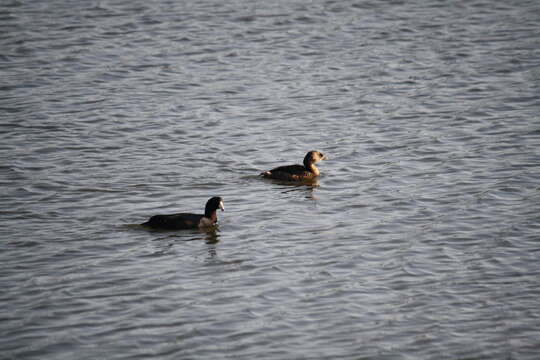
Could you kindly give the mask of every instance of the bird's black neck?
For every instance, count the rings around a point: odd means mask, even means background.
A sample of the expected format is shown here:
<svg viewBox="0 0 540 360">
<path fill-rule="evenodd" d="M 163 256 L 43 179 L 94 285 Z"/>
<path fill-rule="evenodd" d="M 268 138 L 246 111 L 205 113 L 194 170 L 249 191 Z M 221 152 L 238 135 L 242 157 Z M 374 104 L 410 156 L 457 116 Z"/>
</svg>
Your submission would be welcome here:
<svg viewBox="0 0 540 360">
<path fill-rule="evenodd" d="M 205 212 L 204 216 L 209 219 L 210 219 L 214 222 L 218 221 L 217 220 L 217 209 L 211 210 L 206 209 Z"/>
</svg>

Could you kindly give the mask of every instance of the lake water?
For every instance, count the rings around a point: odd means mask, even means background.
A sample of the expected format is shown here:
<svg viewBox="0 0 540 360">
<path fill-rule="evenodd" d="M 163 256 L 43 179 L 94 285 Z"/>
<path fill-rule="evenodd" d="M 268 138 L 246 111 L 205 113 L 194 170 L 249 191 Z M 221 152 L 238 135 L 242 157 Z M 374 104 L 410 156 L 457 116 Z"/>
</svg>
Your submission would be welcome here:
<svg viewBox="0 0 540 360">
<path fill-rule="evenodd" d="M 322 1 L 251 1 L 65 0 L 31 1 L 7 0 L 0 2 L 0 185 L 0 359 L 539 359 L 540 348 L 540 1 Z M 207 199 L 215 194 L 225 198 L 217 231 L 150 231 L 137 226 L 155 213 L 202 212 Z M 319 164 L 322 174 L 317 184 L 296 186 L 259 179 L 257 173 L 277 166 L 298 163 L 312 148 L 324 152 L 330 159 Z"/>
</svg>

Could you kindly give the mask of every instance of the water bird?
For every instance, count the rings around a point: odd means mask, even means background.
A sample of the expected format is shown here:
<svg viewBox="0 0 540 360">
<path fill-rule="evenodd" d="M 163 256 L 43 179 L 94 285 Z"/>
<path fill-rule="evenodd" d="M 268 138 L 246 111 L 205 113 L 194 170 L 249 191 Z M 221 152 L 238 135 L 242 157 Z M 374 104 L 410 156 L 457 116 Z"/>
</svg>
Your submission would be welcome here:
<svg viewBox="0 0 540 360">
<path fill-rule="evenodd" d="M 320 173 L 319 169 L 314 165 L 322 160 L 326 160 L 327 158 L 324 154 L 319 151 L 314 150 L 309 152 L 304 156 L 303 165 L 295 164 L 297 165 L 292 165 L 280 166 L 268 171 L 263 172 L 260 174 L 262 177 L 279 180 L 292 181 L 302 181 L 315 179 Z"/>
<path fill-rule="evenodd" d="M 205 206 L 205 211 L 204 215 L 200 214 L 184 213 L 180 213 L 164 215 L 154 215 L 147 221 L 140 225 L 156 229 L 176 230 L 198 228 L 204 228 L 214 226 L 217 222 L 217 210 L 218 208 L 224 211 L 224 205 L 222 197 L 212 197 L 207 202 Z"/>
</svg>

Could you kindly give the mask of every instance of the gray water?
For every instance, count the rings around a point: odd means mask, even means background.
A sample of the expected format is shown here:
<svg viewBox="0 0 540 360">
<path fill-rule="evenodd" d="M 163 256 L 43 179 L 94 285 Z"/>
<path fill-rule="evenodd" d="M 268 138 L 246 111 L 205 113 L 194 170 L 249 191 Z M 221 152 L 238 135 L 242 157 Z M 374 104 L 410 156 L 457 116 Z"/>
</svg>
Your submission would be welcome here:
<svg viewBox="0 0 540 360">
<path fill-rule="evenodd" d="M 0 359 L 539 359 L 540 347 L 540 5 L 539 1 L 289 1 L 176 1 L 124 0 L 84 1 L 57 0 L 36 1 L 2 0 L 0 7 L 0 182 Z M 201 212 L 208 197 L 221 195 L 226 203 L 216 231 L 150 231 L 137 226 L 153 214 L 184 211 Z M 300 163 L 305 153 L 316 148 L 330 157 L 320 165 L 322 175 L 317 184 L 296 186 L 259 179 L 257 173 L 281 165 Z"/>
</svg>

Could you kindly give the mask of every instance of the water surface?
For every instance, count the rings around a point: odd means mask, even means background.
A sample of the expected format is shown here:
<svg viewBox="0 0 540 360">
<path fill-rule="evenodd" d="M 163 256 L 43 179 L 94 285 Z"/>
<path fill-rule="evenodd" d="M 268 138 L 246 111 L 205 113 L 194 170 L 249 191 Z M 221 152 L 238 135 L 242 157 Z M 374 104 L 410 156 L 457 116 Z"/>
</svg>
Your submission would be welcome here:
<svg viewBox="0 0 540 360">
<path fill-rule="evenodd" d="M 535 1 L 273 1 L 50 1 L 4 1 L 0 6 L 0 176 L 2 200 L 0 204 L 0 351 L 4 359 L 254 359 L 536 359 L 540 350 L 540 267 L 539 263 L 540 215 L 540 4 Z M 154 214 L 182 211 L 202 212 L 207 198 L 222 195 L 226 206 L 217 231 L 150 232 L 136 225 Z M 312 149 L 322 150 L 330 159 L 320 164 L 322 175 L 317 184 L 296 186 L 259 179 L 257 173 L 279 165 L 298 163 Z"/>
</svg>

